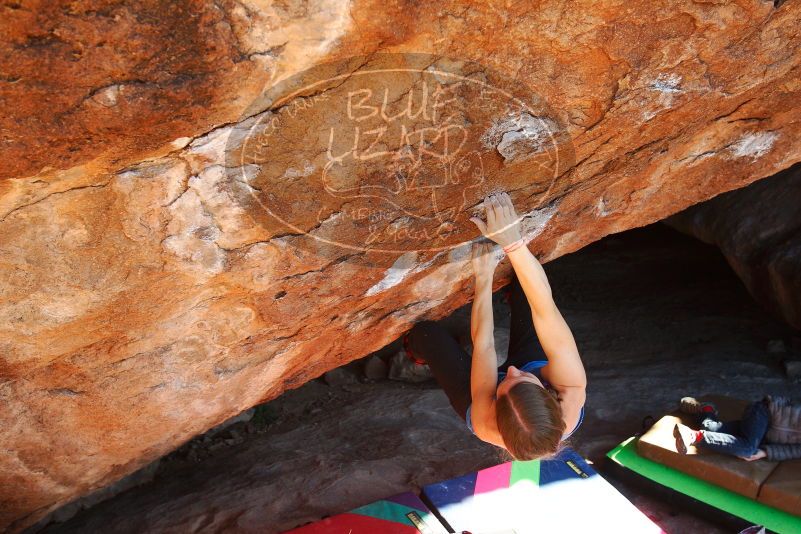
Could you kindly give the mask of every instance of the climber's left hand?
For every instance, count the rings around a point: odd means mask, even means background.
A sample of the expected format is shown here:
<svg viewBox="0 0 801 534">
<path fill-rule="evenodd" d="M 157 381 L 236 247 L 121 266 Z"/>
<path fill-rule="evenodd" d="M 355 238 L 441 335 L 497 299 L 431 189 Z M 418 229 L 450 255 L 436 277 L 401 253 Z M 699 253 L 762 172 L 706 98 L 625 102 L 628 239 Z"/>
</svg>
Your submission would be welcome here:
<svg viewBox="0 0 801 534">
<path fill-rule="evenodd" d="M 475 276 L 477 282 L 487 282 L 491 284 L 493 279 L 495 269 L 499 262 L 499 258 L 495 251 L 495 247 L 490 243 L 478 243 L 473 245 L 472 254 L 472 263 Z"/>
</svg>

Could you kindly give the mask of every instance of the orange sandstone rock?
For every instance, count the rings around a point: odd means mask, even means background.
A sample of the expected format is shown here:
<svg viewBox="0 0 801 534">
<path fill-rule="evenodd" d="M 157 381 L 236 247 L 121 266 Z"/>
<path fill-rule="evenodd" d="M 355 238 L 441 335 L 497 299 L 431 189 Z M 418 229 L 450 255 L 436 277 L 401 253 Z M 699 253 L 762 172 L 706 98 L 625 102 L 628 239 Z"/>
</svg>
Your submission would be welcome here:
<svg viewBox="0 0 801 534">
<path fill-rule="evenodd" d="M 467 219 L 487 190 L 509 189 L 525 220 L 532 248 L 545 262 L 614 232 L 651 223 L 694 204 L 775 173 L 801 159 L 800 4 L 753 1 L 725 3 L 648 2 L 432 3 L 315 0 L 270 4 L 254 1 L 14 2 L 2 5 L 1 86 L 3 158 L 0 162 L 0 505 L 0 527 L 18 531 L 69 500 L 118 479 L 222 420 L 394 340 L 418 319 L 440 317 L 469 299 L 468 242 L 477 234 Z"/>
</svg>

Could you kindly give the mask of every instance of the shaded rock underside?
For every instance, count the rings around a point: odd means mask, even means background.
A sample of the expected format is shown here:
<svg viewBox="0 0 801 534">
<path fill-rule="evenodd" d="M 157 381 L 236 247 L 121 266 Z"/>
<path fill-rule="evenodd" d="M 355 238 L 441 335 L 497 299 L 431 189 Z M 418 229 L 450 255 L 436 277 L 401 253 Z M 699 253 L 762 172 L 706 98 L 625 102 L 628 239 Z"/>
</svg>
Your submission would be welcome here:
<svg viewBox="0 0 801 534">
<path fill-rule="evenodd" d="M 666 222 L 675 228 L 695 236 L 704 241 L 719 246 L 730 264 L 754 297 L 777 317 L 783 319 L 796 328 L 801 330 L 801 231 L 801 166 L 796 166 L 742 189 L 724 194 L 670 217 Z"/>
</svg>

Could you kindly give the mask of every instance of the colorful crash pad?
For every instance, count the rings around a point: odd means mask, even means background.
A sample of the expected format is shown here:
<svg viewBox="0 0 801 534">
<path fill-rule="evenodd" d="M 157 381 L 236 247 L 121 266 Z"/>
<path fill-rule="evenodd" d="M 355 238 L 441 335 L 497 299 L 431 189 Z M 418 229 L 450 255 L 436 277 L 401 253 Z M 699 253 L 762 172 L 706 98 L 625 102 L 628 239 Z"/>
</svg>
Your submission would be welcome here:
<svg viewBox="0 0 801 534">
<path fill-rule="evenodd" d="M 446 534 L 447 531 L 421 500 L 415 495 L 411 493 L 402 493 L 355 509 L 345 513 L 336 515 L 289 531 L 285 534 L 374 534 L 378 533 L 387 534 Z"/>
<path fill-rule="evenodd" d="M 584 459 L 571 449 L 567 448 L 550 460 L 523 462 L 509 462 L 460 477 L 424 487 L 423 492 L 424 497 L 451 529 L 457 532 L 513 532 L 517 534 L 552 532 L 618 532 L 658 533 L 662 531 L 596 472 Z"/>
</svg>

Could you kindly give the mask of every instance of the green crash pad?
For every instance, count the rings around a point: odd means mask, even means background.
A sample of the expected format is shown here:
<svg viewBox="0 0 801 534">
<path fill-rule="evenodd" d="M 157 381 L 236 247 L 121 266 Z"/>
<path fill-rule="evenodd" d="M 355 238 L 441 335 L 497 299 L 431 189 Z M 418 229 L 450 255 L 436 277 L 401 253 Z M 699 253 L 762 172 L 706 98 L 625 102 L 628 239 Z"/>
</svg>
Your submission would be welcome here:
<svg viewBox="0 0 801 534">
<path fill-rule="evenodd" d="M 782 534 L 801 534 L 801 518 L 758 502 L 754 500 L 645 458 L 638 454 L 636 448 L 636 438 L 632 437 L 620 444 L 607 454 L 608 458 L 617 464 L 666 487 L 728 513 Z"/>
</svg>

